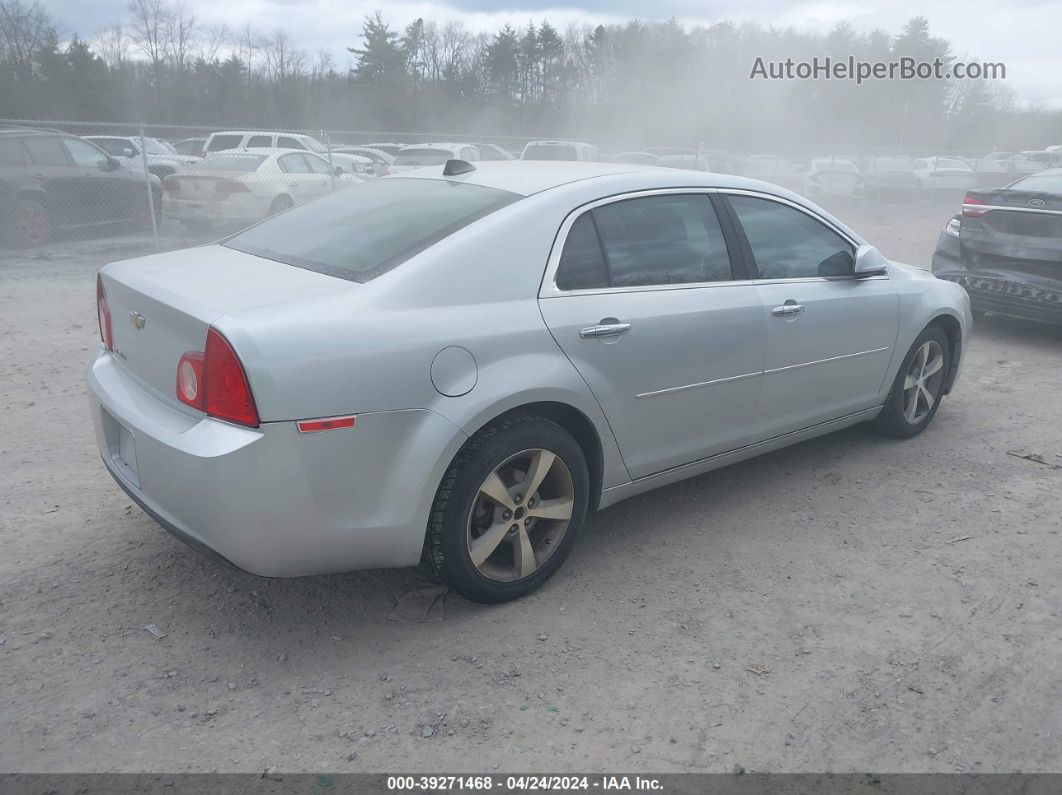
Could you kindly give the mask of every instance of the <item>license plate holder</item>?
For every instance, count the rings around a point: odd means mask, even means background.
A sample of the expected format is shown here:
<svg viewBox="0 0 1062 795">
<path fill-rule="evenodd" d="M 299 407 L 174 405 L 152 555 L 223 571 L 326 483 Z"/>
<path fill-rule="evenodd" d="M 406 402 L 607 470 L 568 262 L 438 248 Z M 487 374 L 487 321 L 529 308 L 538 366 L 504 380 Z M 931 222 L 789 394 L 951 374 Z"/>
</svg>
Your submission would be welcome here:
<svg viewBox="0 0 1062 795">
<path fill-rule="evenodd" d="M 136 453 L 135 436 L 133 431 L 113 417 L 106 409 L 101 409 L 104 429 L 109 455 L 113 465 L 123 477 L 136 487 L 140 487 Z"/>
</svg>

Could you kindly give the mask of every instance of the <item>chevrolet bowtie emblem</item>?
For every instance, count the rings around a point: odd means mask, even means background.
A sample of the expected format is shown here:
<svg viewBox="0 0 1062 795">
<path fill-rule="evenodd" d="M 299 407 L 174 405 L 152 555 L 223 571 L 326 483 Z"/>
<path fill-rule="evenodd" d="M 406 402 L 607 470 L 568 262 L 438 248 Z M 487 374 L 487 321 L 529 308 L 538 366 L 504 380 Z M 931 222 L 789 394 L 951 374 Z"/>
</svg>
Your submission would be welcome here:
<svg viewBox="0 0 1062 795">
<path fill-rule="evenodd" d="M 140 313 L 136 311 L 132 311 L 130 314 L 130 322 L 135 328 L 139 330 L 143 329 L 146 323 L 145 317 Z"/>
</svg>

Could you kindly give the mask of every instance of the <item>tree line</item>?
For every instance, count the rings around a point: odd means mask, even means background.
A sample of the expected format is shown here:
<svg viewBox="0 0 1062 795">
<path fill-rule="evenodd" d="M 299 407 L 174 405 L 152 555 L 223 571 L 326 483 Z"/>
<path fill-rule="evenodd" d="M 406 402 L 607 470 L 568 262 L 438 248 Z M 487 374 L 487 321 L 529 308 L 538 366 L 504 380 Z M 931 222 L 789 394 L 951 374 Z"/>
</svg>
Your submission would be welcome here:
<svg viewBox="0 0 1062 795">
<path fill-rule="evenodd" d="M 123 17 L 99 32 L 60 31 L 40 0 L 0 0 L 0 116 L 15 118 L 211 126 L 458 133 L 489 136 L 585 138 L 615 148 L 698 143 L 721 148 L 818 144 L 947 149 L 1033 148 L 1062 143 L 1062 111 L 1022 108 L 1002 81 L 886 80 L 865 83 L 837 80 L 763 80 L 750 77 L 755 61 L 835 57 L 887 62 L 905 56 L 922 61 L 956 61 L 950 42 L 931 33 L 926 18 L 913 18 L 896 35 L 880 30 L 862 32 L 843 21 L 826 34 L 729 22 L 687 27 L 674 20 L 557 28 L 547 20 L 488 33 L 472 33 L 459 21 L 418 20 L 396 29 L 378 11 L 350 36 L 349 64 L 339 65 L 330 51 L 311 52 L 296 45 L 282 28 L 267 34 L 248 23 L 239 30 L 204 26 L 180 0 L 132 0 Z"/>
</svg>

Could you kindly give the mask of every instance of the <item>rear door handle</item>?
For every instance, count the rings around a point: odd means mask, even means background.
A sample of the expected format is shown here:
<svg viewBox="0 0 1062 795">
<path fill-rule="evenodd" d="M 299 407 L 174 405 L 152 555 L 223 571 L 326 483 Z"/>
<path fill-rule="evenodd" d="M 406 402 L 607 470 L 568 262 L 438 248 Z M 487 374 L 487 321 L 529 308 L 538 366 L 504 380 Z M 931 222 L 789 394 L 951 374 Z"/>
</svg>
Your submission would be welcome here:
<svg viewBox="0 0 1062 795">
<path fill-rule="evenodd" d="M 771 315 L 774 317 L 787 317 L 801 314 L 804 310 L 804 306 L 796 303 L 787 303 L 771 309 Z"/>
<path fill-rule="evenodd" d="M 582 328 L 579 333 L 581 338 L 589 339 L 613 337 L 618 336 L 630 330 L 631 323 L 614 322 L 602 323 Z"/>
</svg>

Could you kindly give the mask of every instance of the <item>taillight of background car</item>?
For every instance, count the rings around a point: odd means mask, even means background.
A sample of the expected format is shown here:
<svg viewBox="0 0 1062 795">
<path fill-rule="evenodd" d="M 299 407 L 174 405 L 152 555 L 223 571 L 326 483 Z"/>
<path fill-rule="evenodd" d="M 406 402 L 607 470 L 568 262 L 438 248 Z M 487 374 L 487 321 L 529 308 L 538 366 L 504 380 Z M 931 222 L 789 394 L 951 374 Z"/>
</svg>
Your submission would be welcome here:
<svg viewBox="0 0 1062 795">
<path fill-rule="evenodd" d="M 165 191 L 172 194 L 180 192 L 180 181 L 174 177 L 170 176 L 163 181 L 163 187 Z"/>
<path fill-rule="evenodd" d="M 204 351 L 185 352 L 178 363 L 176 379 L 176 396 L 184 403 L 213 417 L 249 427 L 257 427 L 260 423 L 253 396 L 241 362 L 227 339 L 213 328 L 209 328 Z"/>
<path fill-rule="evenodd" d="M 985 215 L 989 211 L 986 209 L 978 209 L 981 207 L 987 207 L 987 202 L 967 194 L 963 200 L 962 216 L 970 218 L 979 218 Z"/>
</svg>

